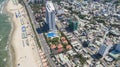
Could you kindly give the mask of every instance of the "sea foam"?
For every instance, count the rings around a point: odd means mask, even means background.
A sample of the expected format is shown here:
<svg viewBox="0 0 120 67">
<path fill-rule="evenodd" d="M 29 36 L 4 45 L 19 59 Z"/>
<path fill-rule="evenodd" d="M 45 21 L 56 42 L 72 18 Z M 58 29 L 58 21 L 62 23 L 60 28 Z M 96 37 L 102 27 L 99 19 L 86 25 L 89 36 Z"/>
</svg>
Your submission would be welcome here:
<svg viewBox="0 0 120 67">
<path fill-rule="evenodd" d="M 2 41 L 2 36 L 0 34 L 0 41 Z"/>
<path fill-rule="evenodd" d="M 5 63 L 7 59 L 5 58 L 3 60 Z"/>
<path fill-rule="evenodd" d="M 6 1 L 3 1 L 0 6 L 0 11 L 1 15 L 3 12 L 4 6 L 3 6 L 5 2 Z"/>
</svg>

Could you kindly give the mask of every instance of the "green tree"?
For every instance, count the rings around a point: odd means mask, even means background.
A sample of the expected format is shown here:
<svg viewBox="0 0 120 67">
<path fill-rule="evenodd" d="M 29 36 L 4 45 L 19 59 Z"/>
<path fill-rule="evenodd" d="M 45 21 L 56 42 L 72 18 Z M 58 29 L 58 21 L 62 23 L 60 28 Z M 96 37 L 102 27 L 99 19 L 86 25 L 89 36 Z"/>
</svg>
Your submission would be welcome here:
<svg viewBox="0 0 120 67">
<path fill-rule="evenodd" d="M 57 45 L 58 43 L 59 45 L 59 39 L 60 38 L 56 37 L 52 39 L 52 43 Z"/>
<path fill-rule="evenodd" d="M 79 54 L 74 57 L 80 58 L 79 59 L 82 65 L 84 65 L 86 61 L 86 60 L 83 56 L 82 54 Z"/>
</svg>

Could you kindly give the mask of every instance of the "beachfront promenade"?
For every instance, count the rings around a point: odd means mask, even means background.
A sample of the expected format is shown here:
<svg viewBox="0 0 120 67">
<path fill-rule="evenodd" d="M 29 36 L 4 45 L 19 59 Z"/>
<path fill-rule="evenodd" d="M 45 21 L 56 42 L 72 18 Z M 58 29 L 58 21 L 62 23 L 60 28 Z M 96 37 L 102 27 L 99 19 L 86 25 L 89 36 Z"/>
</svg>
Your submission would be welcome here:
<svg viewBox="0 0 120 67">
<path fill-rule="evenodd" d="M 13 23 L 13 33 L 11 39 L 12 37 L 11 41 L 11 45 L 13 46 L 15 53 L 15 62 L 14 66 L 17 67 L 48 67 L 47 59 L 45 57 L 44 51 L 43 53 L 42 51 L 38 46 L 34 36 L 35 36 L 32 29 L 28 16 L 26 12 L 26 11 L 22 5 L 13 3 L 13 0 L 10 0 L 8 3 L 6 8 L 8 12 L 12 14 L 13 16 L 12 15 Z"/>
<path fill-rule="evenodd" d="M 43 34 L 39 34 L 35 31 L 37 35 L 39 38 L 38 37 L 42 51 L 44 52 L 47 59 L 51 67 L 56 67 L 55 63 L 53 62 L 50 56 L 50 48 L 48 46 Z M 34 16 L 33 15 L 32 9 L 31 8 L 25 0 L 23 0 L 26 7 L 27 12 L 28 10 L 29 16 L 30 18 L 34 27 L 34 29 L 40 28 L 40 27 L 36 21 Z"/>
</svg>

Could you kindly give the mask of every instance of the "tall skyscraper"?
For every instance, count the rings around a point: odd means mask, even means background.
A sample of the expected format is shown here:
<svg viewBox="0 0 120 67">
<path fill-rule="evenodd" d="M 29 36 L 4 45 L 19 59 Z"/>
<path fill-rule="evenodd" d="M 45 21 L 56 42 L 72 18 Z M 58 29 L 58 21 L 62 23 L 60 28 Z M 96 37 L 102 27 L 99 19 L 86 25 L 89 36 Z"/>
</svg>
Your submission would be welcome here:
<svg viewBox="0 0 120 67">
<path fill-rule="evenodd" d="M 56 30 L 55 23 L 55 9 L 53 3 L 51 1 L 47 1 L 46 4 L 46 24 L 48 25 L 49 29 L 49 31 L 53 31 Z"/>
</svg>

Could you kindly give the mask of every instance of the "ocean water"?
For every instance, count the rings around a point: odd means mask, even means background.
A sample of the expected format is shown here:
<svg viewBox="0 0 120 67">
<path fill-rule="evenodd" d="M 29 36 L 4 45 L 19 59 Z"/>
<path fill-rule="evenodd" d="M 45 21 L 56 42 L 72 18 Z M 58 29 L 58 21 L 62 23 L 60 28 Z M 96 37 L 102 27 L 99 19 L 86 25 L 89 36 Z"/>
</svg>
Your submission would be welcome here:
<svg viewBox="0 0 120 67">
<path fill-rule="evenodd" d="M 9 20 L 9 16 L 8 18 L 7 14 L 4 13 L 3 10 L 5 6 L 4 3 L 7 1 L 5 0 L 0 0 L 0 67 L 8 67 L 8 62 L 7 64 L 8 60 L 9 52 L 8 54 L 9 50 L 8 52 L 8 41 L 9 35 L 11 28 L 11 26 Z"/>
</svg>

